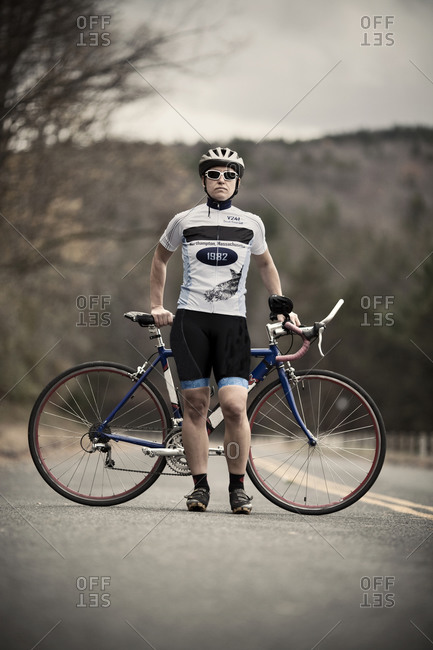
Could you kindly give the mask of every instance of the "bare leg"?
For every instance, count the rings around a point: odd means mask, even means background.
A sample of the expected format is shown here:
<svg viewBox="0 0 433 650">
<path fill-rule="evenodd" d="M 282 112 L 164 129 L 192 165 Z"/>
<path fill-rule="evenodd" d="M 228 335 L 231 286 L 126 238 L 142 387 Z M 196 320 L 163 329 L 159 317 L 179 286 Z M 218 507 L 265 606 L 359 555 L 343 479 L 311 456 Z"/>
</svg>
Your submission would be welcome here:
<svg viewBox="0 0 433 650">
<path fill-rule="evenodd" d="M 232 385 L 234 386 L 224 386 L 219 391 L 219 399 L 224 416 L 225 426 L 224 446 L 227 463 L 229 471 L 234 474 L 245 474 L 250 446 L 250 428 L 246 411 L 246 406 L 248 391 L 241 386 Z"/>
<path fill-rule="evenodd" d="M 184 412 L 183 417 L 182 438 L 188 465 L 192 475 L 202 474 L 207 473 L 209 444 L 206 423 L 210 399 L 210 391 L 208 387 L 188 389 L 183 391 Z"/>
</svg>

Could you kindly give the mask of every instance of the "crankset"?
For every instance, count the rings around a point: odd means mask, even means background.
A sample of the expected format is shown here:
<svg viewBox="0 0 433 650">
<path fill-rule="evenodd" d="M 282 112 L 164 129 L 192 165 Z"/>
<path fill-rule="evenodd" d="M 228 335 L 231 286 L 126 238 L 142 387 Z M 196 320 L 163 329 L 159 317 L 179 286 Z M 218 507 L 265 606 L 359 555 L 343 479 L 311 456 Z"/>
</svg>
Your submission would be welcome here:
<svg viewBox="0 0 433 650">
<path fill-rule="evenodd" d="M 180 454 L 179 456 L 166 456 L 166 464 L 175 472 L 180 475 L 187 476 L 191 474 L 184 453 L 182 439 L 182 434 L 181 430 L 175 430 L 167 436 L 165 443 L 168 449 L 179 450 Z"/>
</svg>

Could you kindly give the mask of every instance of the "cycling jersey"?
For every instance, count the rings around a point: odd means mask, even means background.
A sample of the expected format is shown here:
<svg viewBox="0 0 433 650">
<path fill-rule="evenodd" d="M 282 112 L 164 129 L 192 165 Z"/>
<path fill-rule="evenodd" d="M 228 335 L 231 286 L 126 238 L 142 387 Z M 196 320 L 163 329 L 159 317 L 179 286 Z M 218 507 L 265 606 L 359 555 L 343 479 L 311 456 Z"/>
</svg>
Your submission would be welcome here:
<svg viewBox="0 0 433 650">
<path fill-rule="evenodd" d="M 245 316 L 246 310 L 245 306 L 246 280 L 251 254 L 263 254 L 267 249 L 264 226 L 260 217 L 232 206 L 230 200 L 221 205 L 210 199 L 207 204 L 202 204 L 190 210 L 179 213 L 171 220 L 159 241 L 168 251 L 175 251 L 181 243 L 184 273 L 178 304 L 178 308 L 213 313 Z"/>
</svg>

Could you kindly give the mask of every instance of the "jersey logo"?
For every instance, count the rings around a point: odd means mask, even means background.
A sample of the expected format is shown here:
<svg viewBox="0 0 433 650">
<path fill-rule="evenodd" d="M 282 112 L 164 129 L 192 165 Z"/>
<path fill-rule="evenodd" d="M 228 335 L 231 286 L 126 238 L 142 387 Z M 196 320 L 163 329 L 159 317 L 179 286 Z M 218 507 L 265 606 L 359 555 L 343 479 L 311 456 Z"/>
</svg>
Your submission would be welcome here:
<svg viewBox="0 0 433 650">
<path fill-rule="evenodd" d="M 239 284 L 242 272 L 242 268 L 239 274 L 230 269 L 231 273 L 231 279 L 227 281 L 220 283 L 213 289 L 209 290 L 205 292 L 205 299 L 209 302 L 211 302 L 223 300 L 227 300 L 231 297 L 236 294 Z"/>
<path fill-rule="evenodd" d="M 234 263 L 239 258 L 236 252 L 228 248 L 222 247 L 208 247 L 197 251 L 196 258 L 203 263 L 212 266 L 226 266 Z"/>
</svg>

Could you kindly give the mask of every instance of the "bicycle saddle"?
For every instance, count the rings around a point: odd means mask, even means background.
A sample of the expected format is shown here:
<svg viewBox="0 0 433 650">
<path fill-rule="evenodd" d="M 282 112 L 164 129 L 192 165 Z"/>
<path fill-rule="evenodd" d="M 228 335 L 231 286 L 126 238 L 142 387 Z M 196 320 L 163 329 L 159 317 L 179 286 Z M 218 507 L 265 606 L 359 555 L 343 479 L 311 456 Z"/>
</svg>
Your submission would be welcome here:
<svg viewBox="0 0 433 650">
<path fill-rule="evenodd" d="M 131 311 L 124 314 L 124 317 L 128 318 L 134 322 L 138 322 L 140 326 L 145 327 L 154 324 L 154 319 L 152 315 L 148 313 L 135 311 Z"/>
</svg>

